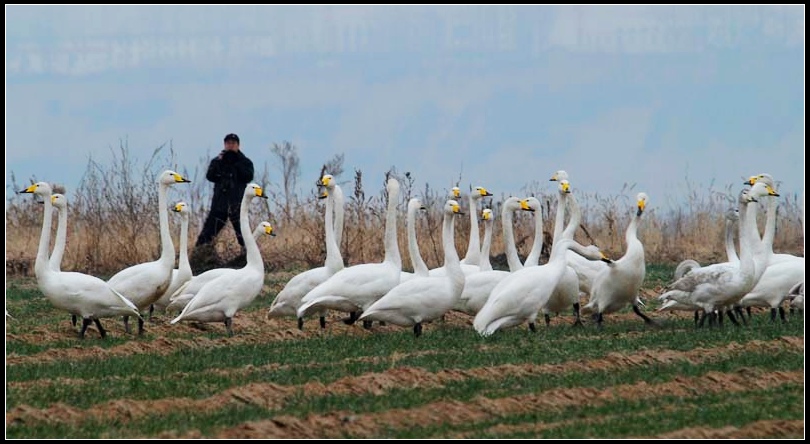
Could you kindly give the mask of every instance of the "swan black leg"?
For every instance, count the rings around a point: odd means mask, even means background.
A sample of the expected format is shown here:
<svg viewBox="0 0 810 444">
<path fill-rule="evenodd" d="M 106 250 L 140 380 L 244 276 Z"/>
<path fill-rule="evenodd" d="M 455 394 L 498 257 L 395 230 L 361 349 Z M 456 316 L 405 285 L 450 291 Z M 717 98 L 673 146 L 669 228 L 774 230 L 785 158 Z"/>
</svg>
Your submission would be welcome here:
<svg viewBox="0 0 810 444">
<path fill-rule="evenodd" d="M 144 319 L 139 317 L 138 320 L 138 336 L 142 336 L 144 332 L 143 326 L 144 324 Z"/>
<path fill-rule="evenodd" d="M 413 328 L 414 335 L 415 337 L 419 337 L 422 333 L 422 324 L 420 323 L 416 323 Z"/>
<path fill-rule="evenodd" d="M 297 320 L 297 326 L 299 330 L 303 330 L 304 323 L 304 319 L 302 317 L 298 317 Z"/>
<path fill-rule="evenodd" d="M 747 308 L 746 306 L 746 312 L 750 320 L 752 317 L 752 309 L 749 305 Z"/>
<path fill-rule="evenodd" d="M 76 327 L 77 323 L 77 316 L 75 315 L 71 315 L 71 322 L 73 327 Z"/>
<path fill-rule="evenodd" d="M 89 318 L 83 318 L 81 330 L 80 329 L 79 335 L 80 339 L 84 339 L 87 328 L 92 322 L 93 321 Z"/>
<path fill-rule="evenodd" d="M 148 315 L 148 318 L 150 322 L 152 322 L 152 318 L 154 310 L 154 304 L 150 304 Z"/>
<path fill-rule="evenodd" d="M 572 327 L 583 327 L 583 324 L 581 320 L 580 311 L 580 305 L 578 302 L 573 304 L 573 313 L 576 319 Z"/>
<path fill-rule="evenodd" d="M 224 323 L 226 327 L 226 331 L 227 331 L 229 337 L 232 337 L 234 334 L 232 328 L 232 318 L 229 317 L 225 318 Z"/>
<path fill-rule="evenodd" d="M 733 312 L 733 310 L 728 310 L 727 313 L 727 315 L 729 319 L 734 325 L 738 327 L 742 325 L 737 321 L 736 317 Z"/>
<path fill-rule="evenodd" d="M 743 325 L 747 326 L 748 322 L 741 307 L 737 305 L 737 306 L 734 307 L 734 312 L 739 316 L 741 320 Z"/>
<path fill-rule="evenodd" d="M 703 327 L 705 322 L 708 315 L 708 313 L 704 310 L 701 314 L 699 321 L 696 327 L 697 328 L 701 328 Z"/>
<path fill-rule="evenodd" d="M 595 320 L 597 324 L 597 328 L 598 330 L 602 330 L 603 328 L 603 315 L 600 311 L 600 313 L 595 313 L 594 316 Z"/>
<path fill-rule="evenodd" d="M 536 332 L 536 326 L 534 322 L 530 322 L 528 325 L 531 332 Z M 547 314 L 546 316 L 548 316 Z"/>
<path fill-rule="evenodd" d="M 781 306 L 779 306 L 778 309 L 780 318 L 783 323 L 786 323 L 787 321 L 784 308 Z"/>
<path fill-rule="evenodd" d="M 368 320 L 363 320 L 363 324 L 362 322 L 363 328 L 368 330 L 372 328 L 372 322 L 374 321 Z"/>
<path fill-rule="evenodd" d="M 544 319 L 546 327 L 548 327 L 550 324 L 550 315 L 546 313 L 545 315 L 544 313 Z"/>
<path fill-rule="evenodd" d="M 698 328 L 698 324 L 699 320 L 703 320 L 704 318 L 700 316 L 700 312 L 701 311 L 698 310 L 694 311 L 694 323 L 696 328 Z"/>
<path fill-rule="evenodd" d="M 777 309 L 775 308 L 771 308 L 770 312 L 771 314 L 770 318 L 772 323 L 773 323 L 776 321 Z"/>
<path fill-rule="evenodd" d="M 349 325 L 353 325 L 356 321 L 358 317 L 357 312 L 353 311 L 349 313 L 349 318 L 347 318 L 343 319 L 344 324 Z"/>
<path fill-rule="evenodd" d="M 123 316 L 123 320 L 124 324 L 125 332 L 129 334 L 131 331 L 129 325 L 129 317 L 130 316 L 127 315 Z"/>
<path fill-rule="evenodd" d="M 94 322 L 99 331 L 100 336 L 103 340 L 106 336 L 106 332 L 102 325 L 101 324 L 99 319 L 96 318 L 92 320 L 94 321 Z"/>
<path fill-rule="evenodd" d="M 319 319 L 319 324 L 321 329 L 325 329 L 326 327 L 326 320 L 325 316 L 320 316 Z M 303 319 L 300 320 L 303 322 Z"/>
<path fill-rule="evenodd" d="M 645 324 L 651 325 L 655 325 L 654 321 L 640 311 L 639 307 L 635 304 L 632 305 L 634 313 L 640 317 L 644 320 Z"/>
<path fill-rule="evenodd" d="M 723 325 L 723 310 L 721 309 L 719 310 L 717 310 L 716 315 L 717 315 L 718 327 L 722 327 Z"/>
</svg>

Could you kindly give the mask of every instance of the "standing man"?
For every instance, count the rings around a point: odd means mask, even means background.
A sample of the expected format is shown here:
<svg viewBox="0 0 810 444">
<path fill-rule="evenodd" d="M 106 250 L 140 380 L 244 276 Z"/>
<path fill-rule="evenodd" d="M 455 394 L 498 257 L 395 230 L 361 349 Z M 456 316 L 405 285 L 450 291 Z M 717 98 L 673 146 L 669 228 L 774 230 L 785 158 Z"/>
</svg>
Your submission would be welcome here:
<svg viewBox="0 0 810 444">
<path fill-rule="evenodd" d="M 246 186 L 253 180 L 254 168 L 252 161 L 240 151 L 240 139 L 236 134 L 230 133 L 224 137 L 224 149 L 211 161 L 207 171 L 206 179 L 214 183 L 214 191 L 210 211 L 197 240 L 192 263 L 198 273 L 211 266 L 206 267 L 202 262 L 217 262 L 216 255 L 212 242 L 226 224 L 230 220 L 234 228 L 237 240 L 241 248 L 241 253 L 232 263 L 245 262 L 246 249 L 239 222 L 240 214 L 240 207 Z"/>
</svg>

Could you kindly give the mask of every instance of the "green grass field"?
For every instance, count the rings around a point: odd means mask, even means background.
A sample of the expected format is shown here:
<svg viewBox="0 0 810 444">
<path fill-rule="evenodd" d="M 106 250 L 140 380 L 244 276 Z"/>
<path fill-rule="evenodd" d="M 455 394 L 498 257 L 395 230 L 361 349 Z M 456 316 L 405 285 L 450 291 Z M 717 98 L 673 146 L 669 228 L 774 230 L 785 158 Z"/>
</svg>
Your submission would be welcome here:
<svg viewBox="0 0 810 444">
<path fill-rule="evenodd" d="M 159 314 L 141 339 L 124 333 L 121 319 L 103 319 L 109 337 L 102 341 L 94 328 L 80 341 L 68 315 L 53 308 L 30 280 L 16 280 L 6 283 L 6 308 L 15 318 L 6 320 L 6 438 L 373 438 L 706 438 L 800 438 L 804 436 L 804 322 L 799 312 L 786 323 L 771 323 L 765 311 L 756 312 L 749 326 L 695 330 L 690 314 L 655 313 L 656 304 L 649 300 L 646 311 L 661 322 L 661 328 L 647 327 L 628 310 L 605 317 L 605 328 L 599 332 L 591 322 L 581 329 L 571 328 L 572 316 L 560 316 L 533 334 L 523 325 L 482 339 L 474 332 L 466 315 L 450 314 L 445 321 L 426 325 L 422 337 L 414 338 L 410 329 L 375 326 L 372 331 L 340 323 L 335 313 L 324 332 L 312 320 L 299 332 L 293 319 L 266 319 L 266 313 L 275 291 L 265 292 L 234 320 L 235 337 L 226 337 L 223 325 L 210 324 L 205 332 L 184 324 L 168 325 L 169 315 Z M 666 282 L 672 271 L 666 267 L 650 267 L 645 287 L 649 290 Z"/>
</svg>

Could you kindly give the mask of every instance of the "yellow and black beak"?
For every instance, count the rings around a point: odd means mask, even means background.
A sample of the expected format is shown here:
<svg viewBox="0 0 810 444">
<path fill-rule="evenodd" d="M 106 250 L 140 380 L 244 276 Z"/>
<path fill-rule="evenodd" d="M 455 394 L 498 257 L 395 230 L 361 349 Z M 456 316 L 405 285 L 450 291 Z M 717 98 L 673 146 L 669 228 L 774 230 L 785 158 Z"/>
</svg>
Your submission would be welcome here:
<svg viewBox="0 0 810 444">
<path fill-rule="evenodd" d="M 35 184 L 33 184 L 23 190 L 22 190 L 17 193 L 33 193 L 36 191 L 37 187 L 37 185 Z"/>
<path fill-rule="evenodd" d="M 780 196 L 777 191 L 773 189 L 770 185 L 767 185 L 768 195 L 771 196 L 778 197 Z"/>
<path fill-rule="evenodd" d="M 316 185 L 321 186 L 329 186 L 330 181 L 330 177 L 323 176 L 319 181 L 318 181 Z"/>
<path fill-rule="evenodd" d="M 328 192 L 329 191 L 325 190 L 318 196 L 318 199 L 324 199 L 328 197 Z"/>
<path fill-rule="evenodd" d="M 558 179 L 558 175 L 556 173 L 548 180 L 551 181 L 557 181 Z"/>
<path fill-rule="evenodd" d="M 757 176 L 750 176 L 747 180 L 743 182 L 743 184 L 748 185 L 754 185 L 757 181 Z"/>
<path fill-rule="evenodd" d="M 265 233 L 268 235 L 272 236 L 276 236 L 276 234 L 274 231 L 273 227 L 269 225 L 268 224 L 265 228 Z"/>
<path fill-rule="evenodd" d="M 561 186 L 563 193 L 571 193 L 570 187 L 570 183 L 566 182 L 562 182 Z"/>
<path fill-rule="evenodd" d="M 481 188 L 479 191 L 481 196 L 483 197 L 494 196 L 489 191 L 484 188 Z"/>
<path fill-rule="evenodd" d="M 175 173 L 173 175 L 176 183 L 190 183 L 192 182 L 179 174 Z"/>
<path fill-rule="evenodd" d="M 612 265 L 613 261 L 607 257 L 604 253 L 605 252 L 601 252 L 601 261 L 605 262 Z"/>
<path fill-rule="evenodd" d="M 265 198 L 263 199 L 268 199 L 268 196 L 264 193 L 262 188 L 261 187 L 257 187 L 256 190 L 256 197 Z"/>
<path fill-rule="evenodd" d="M 175 212 L 181 212 L 183 208 L 183 205 L 179 203 L 175 205 L 174 206 L 172 210 Z"/>
<path fill-rule="evenodd" d="M 637 203 L 638 210 L 637 211 L 637 216 L 641 216 L 645 208 L 646 204 L 647 203 L 643 200 L 639 200 Z"/>
<path fill-rule="evenodd" d="M 526 199 L 524 199 L 520 201 L 520 204 L 521 210 L 533 212 L 536 211 L 528 205 L 528 200 Z"/>
<path fill-rule="evenodd" d="M 456 187 L 452 189 L 452 195 L 454 199 L 456 199 L 460 198 L 461 194 L 460 193 L 460 189 L 459 189 Z"/>
<path fill-rule="evenodd" d="M 454 204 L 452 205 L 453 213 L 455 214 L 462 215 L 466 213 L 461 212 L 459 204 Z"/>
</svg>

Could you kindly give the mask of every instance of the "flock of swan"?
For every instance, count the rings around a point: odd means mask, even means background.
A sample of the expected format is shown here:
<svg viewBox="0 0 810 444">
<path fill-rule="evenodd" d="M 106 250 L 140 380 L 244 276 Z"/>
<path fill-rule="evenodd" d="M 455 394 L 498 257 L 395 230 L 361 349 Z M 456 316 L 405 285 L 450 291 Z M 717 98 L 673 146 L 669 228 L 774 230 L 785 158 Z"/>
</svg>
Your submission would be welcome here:
<svg viewBox="0 0 810 444">
<path fill-rule="evenodd" d="M 344 223 L 344 196 L 333 176 L 326 174 L 320 179 L 321 197 L 326 199 L 325 224 L 326 257 L 324 266 L 302 272 L 288 281 L 269 307 L 269 317 L 297 317 L 299 328 L 303 328 L 305 318 L 316 316 L 324 329 L 328 310 L 345 312 L 347 325 L 360 320 L 369 329 L 374 321 L 412 328 L 415 336 L 422 334 L 423 325 L 440 318 L 453 309 L 473 315 L 473 328 L 482 336 L 526 323 L 534 332 L 536 318 L 542 313 L 547 326 L 553 313 L 573 312 L 575 326 L 582 326 L 580 315 L 590 315 L 600 329 L 605 315 L 629 307 L 648 325 L 657 323 L 643 312 L 639 292 L 645 277 L 644 247 L 637 234 L 649 198 L 644 192 L 637 193 L 635 213 L 625 233 L 626 250 L 622 258 L 610 259 L 596 245 L 582 245 L 573 239 L 582 216 L 567 173 L 560 169 L 549 180 L 558 182 L 557 207 L 551 252 L 547 264 L 539 264 L 543 243 L 541 205 L 536 198 L 509 197 L 502 204 L 501 223 L 509 271 L 493 270 L 489 258 L 495 214 L 486 208 L 479 212 L 485 235 L 480 242 L 478 201 L 492 194 L 479 185 L 469 195 L 471 234 L 465 257 L 460 259 L 454 243 L 454 219 L 461 214 L 461 190 L 456 186 L 443 206 L 442 241 L 444 260 L 442 267 L 429 270 L 421 256 L 416 238 L 416 216 L 425 208 L 417 197 L 408 202 L 406 219 L 408 248 L 414 272 L 404 272 L 396 234 L 400 183 L 394 178 L 388 178 L 383 262 L 345 266 L 339 249 Z M 137 318 L 139 335 L 143 333 L 144 315 L 155 309 L 181 312 L 171 321 L 224 322 L 228 335 L 233 335 L 233 316 L 256 299 L 264 285 L 265 272 L 257 237 L 275 235 L 271 224 L 263 220 L 251 231 L 247 209 L 254 198 L 268 198 L 260 185 L 248 183 L 241 203 L 240 222 L 248 255 L 245 267 L 212 269 L 193 277 L 187 254 L 189 207 L 184 201 L 171 207 L 181 218 L 179 264 L 175 269 L 175 250 L 169 231 L 167 188 L 190 181 L 170 169 L 157 178 L 161 252 L 159 259 L 125 268 L 106 281 L 88 274 L 60 270 L 66 241 L 67 198 L 40 181 L 20 192 L 38 194 L 44 201 L 43 223 L 35 264 L 38 288 L 54 306 L 83 321 L 78 337 L 84 338 L 88 325 L 95 324 L 102 339 L 107 334 L 99 319 L 122 316 L 126 333 L 130 332 L 129 317 Z M 662 310 L 694 310 L 696 325 L 701 326 L 708 317 L 710 327 L 721 321 L 724 313 L 737 324 L 735 313 L 745 319 L 742 309 L 757 306 L 770 308 L 773 321 L 778 311 L 784 321 L 783 301 L 803 310 L 804 282 L 804 257 L 773 253 L 777 194 L 770 174 L 752 175 L 739 195 L 738 208 L 726 214 L 726 262 L 703 266 L 692 260 L 684 260 L 676 270 L 675 279 L 659 297 Z M 524 211 L 535 214 L 535 236 L 531 252 L 522 264 L 514 241 L 513 214 Z M 764 233 L 761 237 L 756 223 L 758 201 L 768 200 Z M 58 210 L 57 234 L 53 252 L 49 252 L 53 208 Z M 739 226 L 739 257 L 734 244 L 734 226 Z M 583 295 L 589 301 L 580 308 Z"/>
</svg>

